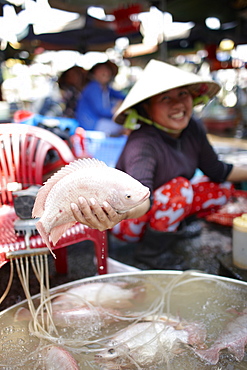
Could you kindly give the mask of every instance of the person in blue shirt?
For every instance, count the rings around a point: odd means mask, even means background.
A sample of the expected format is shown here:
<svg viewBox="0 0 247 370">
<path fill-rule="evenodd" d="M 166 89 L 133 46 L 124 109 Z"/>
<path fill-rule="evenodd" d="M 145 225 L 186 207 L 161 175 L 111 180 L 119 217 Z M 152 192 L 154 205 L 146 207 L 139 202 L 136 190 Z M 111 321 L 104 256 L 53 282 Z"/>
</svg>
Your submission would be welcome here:
<svg viewBox="0 0 247 370">
<path fill-rule="evenodd" d="M 114 89 L 109 85 L 118 72 L 118 68 L 113 62 L 108 61 L 103 63 L 98 63 L 92 67 L 88 74 L 89 81 L 82 91 L 77 103 L 76 114 L 76 118 L 80 126 L 87 130 L 93 130 L 105 132 L 106 136 L 117 136 L 122 134 L 123 130 L 121 126 L 114 122 L 112 118 L 114 113 L 125 97 L 123 93 Z"/>
</svg>

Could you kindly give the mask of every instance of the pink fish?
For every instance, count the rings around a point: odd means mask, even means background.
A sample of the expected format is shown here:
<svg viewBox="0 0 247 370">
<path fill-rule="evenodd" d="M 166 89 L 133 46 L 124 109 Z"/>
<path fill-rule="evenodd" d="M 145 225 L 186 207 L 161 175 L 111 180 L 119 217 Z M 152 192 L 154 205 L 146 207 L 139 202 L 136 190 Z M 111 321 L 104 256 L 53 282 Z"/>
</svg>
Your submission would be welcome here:
<svg viewBox="0 0 247 370">
<path fill-rule="evenodd" d="M 141 368 L 149 368 L 155 364 L 160 365 L 165 360 L 171 359 L 175 355 L 183 351 L 183 346 L 188 345 L 192 346 L 197 345 L 201 346 L 205 338 L 205 329 L 201 330 L 200 326 L 183 321 L 183 325 L 180 326 L 178 320 L 165 317 L 159 317 L 152 316 L 144 318 L 144 321 L 132 324 L 117 332 L 106 344 L 106 348 L 104 349 L 95 356 L 95 362 L 106 365 L 105 369 L 130 369 L 130 363 L 137 364 Z M 196 332 L 194 336 L 191 334 L 192 329 Z"/>
<path fill-rule="evenodd" d="M 201 350 L 195 351 L 200 357 L 208 362 L 213 365 L 217 364 L 219 360 L 219 354 L 222 349 L 228 349 L 230 353 L 234 355 L 237 361 L 241 361 L 244 357 L 245 353 L 245 347 L 247 343 L 247 308 L 240 313 L 238 317 L 227 324 L 225 328 L 216 340 L 211 347 L 205 350 Z"/>
<path fill-rule="evenodd" d="M 167 315 L 163 314 L 164 315 L 158 316 L 156 317 L 155 315 L 144 317 L 143 321 L 150 321 L 154 320 L 160 322 L 164 322 L 166 325 L 171 326 L 177 330 L 182 330 L 186 331 L 188 336 L 187 339 L 187 344 L 188 344 L 192 346 L 196 345 L 197 348 L 204 348 L 204 343 L 206 339 L 206 335 L 207 335 L 205 327 L 203 323 L 194 321 L 189 321 L 175 317 L 171 315 Z"/>
<path fill-rule="evenodd" d="M 86 284 L 80 284 L 77 286 L 68 289 L 64 293 L 53 299 L 52 304 L 53 310 L 58 310 L 81 306 L 88 302 L 92 304 L 107 308 L 127 308 L 132 306 L 133 300 L 142 299 L 145 295 L 145 287 L 141 286 L 136 287 L 132 288 L 127 288 L 125 283 L 115 283 L 97 282 Z"/>
<path fill-rule="evenodd" d="M 32 212 L 32 217 L 41 219 L 36 223 L 36 227 L 47 246 L 51 250 L 50 239 L 54 246 L 66 230 L 74 225 L 76 221 L 71 210 L 70 203 L 78 203 L 78 197 L 82 196 L 88 200 L 94 197 L 102 206 L 104 201 L 107 201 L 118 213 L 122 213 L 142 203 L 149 197 L 150 193 L 148 188 L 144 186 L 138 181 L 122 171 L 109 167 L 103 162 L 96 159 L 79 159 L 62 168 L 50 178 L 47 181 L 39 190 Z"/>
<path fill-rule="evenodd" d="M 41 354 L 43 369 L 48 370 L 78 370 L 80 369 L 75 359 L 73 358 L 69 352 L 62 348 L 54 345 L 49 345 L 42 350 Z"/>
<path fill-rule="evenodd" d="M 52 312 L 52 319 L 55 326 L 60 327 L 64 327 L 79 328 L 83 327 L 86 331 L 93 327 L 95 329 L 100 330 L 104 326 L 115 321 L 118 321 L 117 316 L 120 315 L 118 311 L 112 310 L 105 310 L 102 308 L 94 307 L 90 308 L 86 306 L 81 307 L 68 309 L 66 310 L 57 310 Z M 22 307 L 15 313 L 14 321 L 30 321 L 32 318 L 31 312 L 27 309 Z M 38 320 L 41 320 L 40 316 L 38 316 Z M 46 312 L 43 316 L 46 317 Z"/>
</svg>

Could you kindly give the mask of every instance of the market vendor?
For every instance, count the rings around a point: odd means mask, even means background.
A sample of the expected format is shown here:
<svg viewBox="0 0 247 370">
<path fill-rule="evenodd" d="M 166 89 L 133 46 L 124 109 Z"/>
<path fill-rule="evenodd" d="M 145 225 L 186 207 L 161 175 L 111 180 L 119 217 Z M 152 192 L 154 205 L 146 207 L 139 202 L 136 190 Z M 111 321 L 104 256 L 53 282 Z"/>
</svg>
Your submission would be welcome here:
<svg viewBox="0 0 247 370">
<path fill-rule="evenodd" d="M 151 60 L 147 65 L 140 78 L 130 91 L 115 115 L 115 121 L 121 125 L 133 130 L 130 134 L 116 167 L 134 177 L 150 189 L 151 195 L 149 199 L 141 205 L 123 214 L 118 214 L 107 204 L 102 208 L 94 201 L 89 204 L 82 198 L 78 206 L 73 205 L 73 212 L 77 221 L 100 230 L 110 229 L 113 234 L 119 239 L 131 242 L 136 242 L 142 240 L 141 246 L 136 255 L 139 261 L 145 262 L 152 268 L 163 269 L 167 264 L 168 253 L 182 232 L 183 220 L 202 211 L 225 204 L 230 197 L 234 188 L 233 182 L 247 181 L 247 167 L 237 167 L 219 160 L 218 156 L 209 142 L 203 122 L 194 116 L 193 109 L 195 105 L 208 102 L 220 91 L 220 85 L 211 79 L 205 79 L 174 66 L 157 60 Z M 203 176 L 194 176 L 197 169 L 202 172 Z"/>
</svg>

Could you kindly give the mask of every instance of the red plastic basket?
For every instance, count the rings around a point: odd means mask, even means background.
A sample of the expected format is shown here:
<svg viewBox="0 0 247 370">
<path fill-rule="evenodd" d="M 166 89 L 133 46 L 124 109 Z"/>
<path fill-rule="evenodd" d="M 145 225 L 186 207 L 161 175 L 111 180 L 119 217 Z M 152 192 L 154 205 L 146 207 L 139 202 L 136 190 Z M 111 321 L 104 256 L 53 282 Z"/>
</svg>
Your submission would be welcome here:
<svg viewBox="0 0 247 370">
<path fill-rule="evenodd" d="M 243 213 L 247 213 L 247 191 L 241 190 L 235 190 L 232 196 L 224 206 L 222 206 L 216 211 L 206 216 L 205 217 L 207 221 L 216 223 L 227 226 L 232 226 L 233 222 L 233 218 L 241 216 Z M 238 209 L 236 212 L 236 207 L 233 206 L 237 204 L 242 206 L 238 207 Z M 228 212 L 225 212 L 226 209 L 228 209 Z M 231 209 L 231 204 L 232 206 L 232 212 Z M 241 200 L 245 200 L 243 201 L 241 203 Z"/>
</svg>

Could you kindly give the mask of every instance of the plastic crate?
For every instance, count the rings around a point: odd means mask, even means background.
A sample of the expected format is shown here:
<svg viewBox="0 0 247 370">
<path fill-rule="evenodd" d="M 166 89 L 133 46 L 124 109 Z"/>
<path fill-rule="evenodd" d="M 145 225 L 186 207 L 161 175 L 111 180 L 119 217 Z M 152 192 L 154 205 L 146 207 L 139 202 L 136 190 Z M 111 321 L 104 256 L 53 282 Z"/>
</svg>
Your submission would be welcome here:
<svg viewBox="0 0 247 370">
<path fill-rule="evenodd" d="M 79 125 L 78 121 L 72 118 L 53 116 L 55 117 L 49 116 L 45 116 L 27 111 L 23 110 L 20 110 L 15 112 L 14 117 L 14 123 L 29 124 L 27 125 L 37 126 L 41 123 L 45 124 L 49 127 L 53 127 L 55 126 L 59 127 L 62 131 L 68 131 L 69 136 L 71 136 L 75 134 L 76 129 Z M 50 126 L 49 124 L 50 121 Z"/>
<path fill-rule="evenodd" d="M 115 166 L 120 155 L 127 140 L 127 136 L 113 137 L 107 137 L 103 132 L 95 131 L 91 131 L 87 130 L 85 134 L 85 149 L 88 155 L 94 158 L 96 158 L 106 163 L 110 167 L 115 167 Z"/>
</svg>

